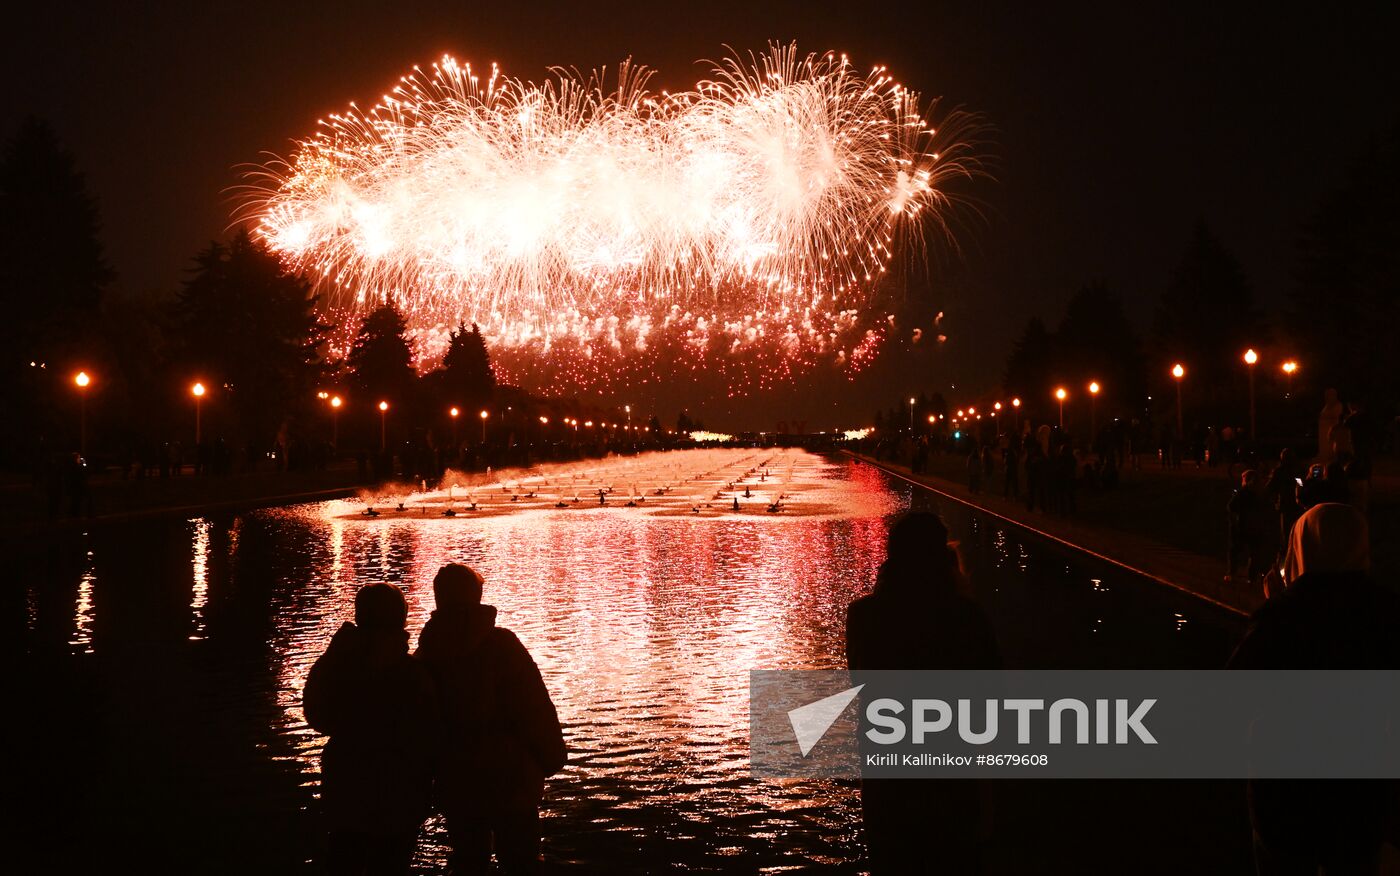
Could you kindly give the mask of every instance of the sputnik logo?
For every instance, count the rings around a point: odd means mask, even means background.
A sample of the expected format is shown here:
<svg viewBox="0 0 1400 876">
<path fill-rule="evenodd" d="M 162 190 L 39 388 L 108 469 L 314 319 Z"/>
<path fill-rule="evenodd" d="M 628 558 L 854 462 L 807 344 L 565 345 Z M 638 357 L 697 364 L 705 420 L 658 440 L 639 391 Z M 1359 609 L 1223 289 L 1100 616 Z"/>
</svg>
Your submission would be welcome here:
<svg viewBox="0 0 1400 876">
<path fill-rule="evenodd" d="M 805 758 L 855 698 L 864 685 L 862 684 L 789 711 L 788 716 L 800 749 L 801 755 Z"/>
</svg>

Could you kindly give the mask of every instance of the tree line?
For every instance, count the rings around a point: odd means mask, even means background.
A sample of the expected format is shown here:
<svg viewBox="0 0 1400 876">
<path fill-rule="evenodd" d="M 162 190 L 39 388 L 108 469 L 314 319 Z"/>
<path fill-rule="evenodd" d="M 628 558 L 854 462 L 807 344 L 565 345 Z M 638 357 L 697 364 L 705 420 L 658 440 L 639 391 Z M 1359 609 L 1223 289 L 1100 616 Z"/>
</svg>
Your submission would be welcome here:
<svg viewBox="0 0 1400 876">
<path fill-rule="evenodd" d="M 0 438 L 0 466 L 19 471 L 48 456 L 77 450 L 80 415 L 87 426 L 89 456 L 121 463 L 168 451 L 171 444 L 193 445 L 197 428 L 203 440 L 258 450 L 328 444 L 334 436 L 341 447 L 379 449 L 382 399 L 392 405 L 387 438 L 391 444 L 433 432 L 441 445 L 458 426 L 448 420 L 448 403 L 459 407 L 463 435 L 481 434 L 478 411 L 495 404 L 516 413 L 510 427 L 524 434 L 531 423 L 524 409 L 568 411 L 588 420 L 620 420 L 615 413 L 566 399 L 538 400 L 515 388 L 497 386 L 485 340 L 476 326 L 460 325 L 450 331 L 448 348 L 439 368 L 419 374 L 403 314 L 388 301 L 364 313 L 343 355 L 337 356 L 315 290 L 305 278 L 289 271 L 245 229 L 195 255 L 185 279 L 171 294 L 134 296 L 114 292 L 115 275 L 104 254 L 97 206 L 74 159 L 43 120 L 24 121 L 0 151 L 0 288 L 7 318 L 0 320 L 0 387 L 9 424 Z M 91 377 L 86 388 L 74 384 L 79 371 Z M 197 380 L 205 393 L 196 400 L 191 389 Z"/>
<path fill-rule="evenodd" d="M 1363 402 L 1386 421 L 1395 415 L 1400 397 L 1400 344 L 1394 343 L 1394 327 L 1400 317 L 1400 224 L 1393 206 L 1400 193 L 1400 127 L 1376 138 L 1351 164 L 1341 185 L 1316 205 L 1298 232 L 1289 288 L 1280 308 L 1262 308 L 1238 259 L 1204 222 L 1196 224 L 1143 333 L 1127 315 L 1122 294 L 1099 281 L 1086 284 L 1071 298 L 1060 320 L 1052 327 L 1040 314 L 1029 317 L 1006 361 L 999 387 L 988 387 L 988 397 L 1022 398 L 1026 415 L 1041 423 L 1057 421 L 1056 387 L 1064 387 L 1081 415 L 1089 382 L 1098 381 L 1104 389 L 1097 400 L 1100 425 L 1113 416 L 1175 424 L 1174 364 L 1182 364 L 1187 429 L 1208 424 L 1242 426 L 1247 418 L 1249 372 L 1241 358 L 1248 348 L 1258 351 L 1257 387 L 1261 408 L 1260 431 L 1302 429 L 1320 406 L 1324 388 L 1336 388 L 1345 401 Z M 876 416 L 881 423 L 908 426 L 908 398 Z M 940 397 L 915 403 L 919 415 L 948 412 Z M 1296 373 L 1282 372 L 1282 363 L 1297 361 Z M 955 406 L 976 401 L 957 399 Z"/>
</svg>

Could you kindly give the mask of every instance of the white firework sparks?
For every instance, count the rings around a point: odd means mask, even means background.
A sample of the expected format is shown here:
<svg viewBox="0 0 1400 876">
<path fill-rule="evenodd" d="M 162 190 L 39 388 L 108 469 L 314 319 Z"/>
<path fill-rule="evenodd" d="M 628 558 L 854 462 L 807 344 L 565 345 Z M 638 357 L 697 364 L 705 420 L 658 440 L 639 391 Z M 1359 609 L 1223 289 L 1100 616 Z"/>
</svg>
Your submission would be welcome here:
<svg viewBox="0 0 1400 876">
<path fill-rule="evenodd" d="M 389 298 L 403 308 L 429 357 L 435 341 L 458 322 L 478 322 L 497 350 L 575 359 L 642 357 L 660 339 L 712 358 L 762 346 L 791 364 L 829 355 L 841 362 L 861 339 L 862 319 L 903 235 L 918 245 L 928 220 L 942 228 L 949 200 L 944 182 L 974 173 L 965 114 L 952 113 L 936 131 L 920 111 L 918 95 L 902 87 L 881 67 L 861 76 L 843 55 L 799 55 L 790 45 L 744 61 L 732 57 L 688 93 L 649 92 L 649 72 L 623 64 L 611 90 L 599 74 L 587 79 L 565 73 L 542 85 L 504 77 L 494 67 L 484 80 L 450 57 L 406 77 L 372 109 L 335 115 L 289 159 L 258 168 L 244 208 L 269 246 L 290 265 L 320 279 L 335 306 L 348 307 Z"/>
</svg>

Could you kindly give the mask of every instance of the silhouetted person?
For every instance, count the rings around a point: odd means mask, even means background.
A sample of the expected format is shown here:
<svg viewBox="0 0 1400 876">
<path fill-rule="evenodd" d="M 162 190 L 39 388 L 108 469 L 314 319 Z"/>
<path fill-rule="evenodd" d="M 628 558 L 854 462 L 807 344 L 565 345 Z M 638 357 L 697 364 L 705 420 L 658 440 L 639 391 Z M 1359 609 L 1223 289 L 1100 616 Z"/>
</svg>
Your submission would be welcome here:
<svg viewBox="0 0 1400 876">
<path fill-rule="evenodd" d="M 1400 669 L 1400 597 L 1369 577 L 1368 531 L 1365 516 L 1347 504 L 1323 503 L 1304 513 L 1292 529 L 1283 569 L 1284 591 L 1274 594 L 1255 614 L 1249 630 L 1228 664 L 1233 669 Z M 1248 785 L 1258 874 L 1367 874 L 1378 873 L 1388 808 L 1397 802 L 1396 781 L 1255 780 Z"/>
<path fill-rule="evenodd" d="M 1272 472 L 1264 488 L 1265 494 L 1271 502 L 1279 521 L 1280 544 L 1286 546 L 1292 526 L 1302 512 L 1297 499 L 1301 478 L 1292 450 L 1285 448 L 1280 455 L 1279 463 Z"/>
<path fill-rule="evenodd" d="M 850 670 L 932 669 L 997 669 L 1002 664 L 989 619 L 978 605 L 961 591 L 963 577 L 955 547 L 947 543 L 947 529 L 936 514 L 926 512 L 906 514 L 890 529 L 887 558 L 880 568 L 873 591 L 851 604 L 847 616 L 847 660 Z M 983 823 L 982 790 L 976 780 L 871 779 L 861 782 L 864 823 L 872 873 L 975 873 L 980 866 L 978 846 Z"/>
<path fill-rule="evenodd" d="M 1325 503 L 1347 503 L 1350 497 L 1349 486 L 1343 463 L 1335 461 L 1325 466 L 1317 463 L 1310 467 L 1308 475 L 1298 490 L 1296 495 L 1299 506 L 1304 511 Z"/>
<path fill-rule="evenodd" d="M 1042 511 L 1047 511 L 1046 460 L 1040 443 L 1033 439 L 1024 442 L 1025 453 L 1026 497 L 1026 506 L 1028 511 L 1034 510 L 1037 503 Z"/>
<path fill-rule="evenodd" d="M 496 625 L 496 607 L 481 604 L 483 581 L 475 571 L 461 564 L 449 564 L 439 571 L 433 583 L 436 607 L 421 634 L 417 653 L 439 686 L 445 733 L 435 791 L 436 802 L 447 822 L 454 874 L 486 872 L 494 848 L 500 868 L 509 873 L 532 873 L 538 871 L 540 848 L 539 806 L 546 778 L 562 768 L 568 756 L 557 714 L 541 676 L 528 651 L 512 632 Z"/>
<path fill-rule="evenodd" d="M 1019 442 L 1013 439 L 1009 441 L 1003 452 L 1003 497 L 1019 500 L 1020 496 L 1019 474 L 1020 462 L 1020 451 Z"/>
<path fill-rule="evenodd" d="M 1359 401 L 1352 404 L 1345 423 L 1350 436 L 1352 457 L 1345 465 L 1351 503 L 1364 513 L 1368 510 L 1374 456 L 1379 442 L 1379 427 L 1375 420 L 1368 412 L 1364 403 Z"/>
<path fill-rule="evenodd" d="M 1273 556 L 1270 550 L 1274 526 L 1273 515 L 1257 486 L 1257 471 L 1249 470 L 1242 473 L 1240 486 L 1232 495 L 1227 505 L 1229 520 L 1229 567 L 1227 578 L 1235 578 L 1242 558 L 1245 562 L 1246 573 L 1250 581 L 1259 581 L 1272 563 Z"/>
<path fill-rule="evenodd" d="M 1326 388 L 1324 395 L 1324 404 L 1319 415 L 1317 436 L 1318 440 L 1318 457 L 1324 464 L 1334 459 L 1333 434 L 1334 429 L 1341 423 L 1345 415 L 1345 409 L 1339 398 L 1337 390 L 1333 388 Z"/>
<path fill-rule="evenodd" d="M 1053 463 L 1054 469 L 1054 491 L 1057 498 L 1057 511 L 1064 515 L 1077 513 L 1077 464 L 1072 445 L 1069 440 L 1065 440 L 1059 447 Z"/>
<path fill-rule="evenodd" d="M 969 491 L 973 493 L 980 493 L 983 475 L 983 466 L 980 452 L 974 444 L 966 460 L 966 467 L 968 474 Z"/>
<path fill-rule="evenodd" d="M 429 812 L 432 786 L 432 756 L 437 744 L 438 710 L 431 680 L 425 667 L 408 653 L 405 600 L 397 587 L 384 583 L 365 585 L 355 596 L 355 623 L 344 622 L 310 672 L 304 689 L 304 712 L 309 725 L 330 737 L 322 755 L 322 798 L 329 829 L 328 869 L 335 874 L 407 874 L 419 830 Z"/>
</svg>

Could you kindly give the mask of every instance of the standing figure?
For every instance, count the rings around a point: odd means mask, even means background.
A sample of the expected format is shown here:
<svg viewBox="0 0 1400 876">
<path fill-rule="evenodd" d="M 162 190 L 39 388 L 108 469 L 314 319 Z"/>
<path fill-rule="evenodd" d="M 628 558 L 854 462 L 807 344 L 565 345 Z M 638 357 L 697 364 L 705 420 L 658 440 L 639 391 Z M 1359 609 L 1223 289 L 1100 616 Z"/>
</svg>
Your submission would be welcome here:
<svg viewBox="0 0 1400 876">
<path fill-rule="evenodd" d="M 1004 478 L 1003 489 L 1004 498 L 1020 499 L 1020 448 L 1018 439 L 1012 438 L 1007 444 L 1003 451 Z"/>
<path fill-rule="evenodd" d="M 1258 488 L 1256 470 L 1242 472 L 1240 486 L 1233 494 L 1227 506 L 1230 521 L 1229 538 L 1229 571 L 1226 577 L 1232 579 L 1236 576 L 1242 558 L 1245 562 L 1248 580 L 1256 582 L 1262 579 L 1273 561 L 1270 549 L 1275 528 L 1272 514 Z"/>
<path fill-rule="evenodd" d="M 329 737 L 322 756 L 322 797 L 329 828 L 328 868 L 331 873 L 373 876 L 408 873 L 420 828 L 429 813 L 432 778 L 431 762 L 437 739 L 437 705 L 428 671 L 408 653 L 405 600 L 398 588 L 385 582 L 362 586 L 355 598 L 355 621 L 343 623 L 311 670 L 304 689 L 304 714 L 309 725 Z"/>
<path fill-rule="evenodd" d="M 1002 663 L 989 619 L 978 604 L 964 592 L 965 579 L 955 545 L 949 544 L 947 529 L 936 513 L 918 512 L 905 515 L 889 530 L 887 558 L 880 568 L 872 592 L 852 603 L 847 612 L 847 660 L 850 670 L 939 669 L 998 669 Z M 988 835 L 989 809 L 984 803 L 986 789 L 976 780 L 866 779 L 860 789 L 871 874 L 976 873 L 980 866 L 980 841 Z"/>
<path fill-rule="evenodd" d="M 557 713 L 539 671 L 527 649 L 511 631 L 496 626 L 497 608 L 482 604 L 483 580 L 475 571 L 462 564 L 448 564 L 437 573 L 433 586 L 436 607 L 421 633 L 417 653 L 439 687 L 444 731 L 435 790 L 436 803 L 445 817 L 452 851 L 451 864 L 453 874 L 487 873 L 493 849 L 502 871 L 510 874 L 538 872 L 540 852 L 539 808 L 546 778 L 563 768 L 568 757 Z"/>
<path fill-rule="evenodd" d="M 1229 669 L 1400 670 L 1400 600 L 1390 588 L 1370 576 L 1368 529 L 1365 517 L 1351 505 L 1323 502 L 1304 513 L 1292 528 L 1284 562 L 1282 592 L 1273 594 L 1252 618 L 1251 626 L 1228 663 Z M 1281 874 L 1379 874 L 1382 846 L 1389 830 L 1393 836 L 1395 807 L 1400 800 L 1400 783 L 1395 780 L 1271 780 L 1250 780 L 1248 789 L 1257 871 L 1262 876 Z"/>
<path fill-rule="evenodd" d="M 1319 415 L 1317 436 L 1318 444 L 1318 458 L 1325 463 L 1330 462 L 1334 458 L 1333 439 L 1333 431 L 1342 421 L 1345 411 L 1335 388 L 1327 388 L 1324 394 L 1324 404 Z"/>
</svg>

